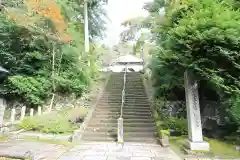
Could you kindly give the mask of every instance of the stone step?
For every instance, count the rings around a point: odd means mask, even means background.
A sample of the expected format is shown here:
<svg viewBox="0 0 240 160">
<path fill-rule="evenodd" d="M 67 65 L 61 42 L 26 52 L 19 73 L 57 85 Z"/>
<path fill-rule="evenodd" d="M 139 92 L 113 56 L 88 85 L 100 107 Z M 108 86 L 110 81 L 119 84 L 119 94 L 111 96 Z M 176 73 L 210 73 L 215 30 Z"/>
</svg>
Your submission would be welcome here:
<svg viewBox="0 0 240 160">
<path fill-rule="evenodd" d="M 146 96 L 145 92 L 140 93 L 132 94 L 126 93 L 125 96 L 128 97 L 126 96 L 133 97 L 146 97 Z M 117 96 L 121 96 L 122 94 L 123 93 L 119 93 L 115 94 L 117 93 L 113 94 L 115 93 L 104 92 L 101 97 Z"/>
<path fill-rule="evenodd" d="M 126 93 L 127 92 L 128 92 L 132 91 L 130 92 L 135 91 L 145 92 L 145 90 L 141 88 L 125 88 Z M 122 91 L 123 88 L 113 88 L 109 89 L 111 88 L 106 88 L 107 91 L 115 92 L 118 91 Z"/>
<path fill-rule="evenodd" d="M 131 119 L 124 119 L 124 123 L 127 123 L 125 124 L 130 123 L 154 123 L 154 120 L 152 118 L 144 119 L 133 118 Z M 100 118 L 92 118 L 94 119 L 90 120 L 90 124 L 97 123 L 117 123 L 117 118 L 113 119 L 114 118 L 109 119 L 111 118 L 108 119 Z"/>
<path fill-rule="evenodd" d="M 146 131 L 154 133 L 156 132 L 156 128 L 155 126 L 143 127 L 125 127 L 124 125 L 124 132 L 146 132 Z M 114 127 L 107 128 L 109 127 L 88 127 L 86 130 L 86 132 L 110 132 L 117 131 L 117 127 L 113 128 Z"/>
<path fill-rule="evenodd" d="M 146 97 L 141 97 L 135 96 L 137 97 L 131 96 L 127 96 L 126 95 L 125 100 L 131 101 L 132 100 L 147 101 L 148 101 L 147 97 L 145 96 Z M 122 96 L 109 96 L 107 97 L 101 97 L 101 99 L 106 100 L 121 100 L 122 98 Z"/>
<path fill-rule="evenodd" d="M 121 94 L 115 95 L 117 94 L 109 95 L 111 94 L 107 95 L 106 94 L 104 95 L 103 95 L 99 98 L 102 99 L 121 99 L 122 97 L 122 95 Z M 133 99 L 142 99 L 147 100 L 147 96 L 145 95 L 138 95 L 134 96 L 130 95 L 125 95 L 125 98 L 130 100 Z"/>
<path fill-rule="evenodd" d="M 155 135 L 156 130 L 154 121 L 151 113 L 151 109 L 147 98 L 140 73 L 127 73 L 127 82 L 125 88 L 125 103 L 123 108 L 124 128 L 124 142 L 136 142 L 153 143 L 157 143 Z M 82 138 L 83 141 L 117 141 L 117 120 L 120 115 L 121 103 L 122 99 L 123 79 L 124 73 L 113 73 L 110 78 L 104 92 L 101 97 L 87 128 Z"/>
<path fill-rule="evenodd" d="M 87 137 L 97 137 L 95 136 L 104 137 L 113 137 L 111 138 L 117 137 L 117 131 L 113 130 L 113 131 L 106 132 L 102 132 L 94 131 L 96 132 L 90 131 L 85 132 Z M 156 136 L 155 132 L 126 132 L 125 130 L 124 135 L 124 137 L 127 138 L 135 137 L 135 136 L 139 138 L 155 137 L 156 137 L 155 134 Z"/>
<path fill-rule="evenodd" d="M 149 104 L 149 102 L 146 98 L 144 99 L 125 99 L 125 103 L 128 103 L 128 105 L 136 104 L 137 102 L 137 105 Z M 110 99 L 100 98 L 99 103 L 101 102 L 110 104 L 121 103 L 122 100 L 120 99 L 116 100 L 118 99 L 113 100 L 115 99 Z"/>
<path fill-rule="evenodd" d="M 139 89 L 133 88 L 125 88 L 125 93 L 133 93 L 137 92 L 138 93 L 145 93 L 145 90 L 144 89 L 140 89 L 139 87 Z M 112 89 L 105 88 L 105 92 L 112 93 L 112 94 L 116 94 L 120 92 L 121 94 L 123 89 L 122 87 L 120 88 L 110 88 Z"/>
<path fill-rule="evenodd" d="M 96 111 L 92 114 L 95 115 L 101 116 L 110 115 L 110 116 L 113 115 L 120 115 L 120 111 L 113 112 L 109 111 L 101 112 L 96 112 Z M 124 116 L 133 115 L 143 116 L 148 115 L 152 115 L 151 111 L 147 111 L 149 112 L 124 112 Z"/>
<path fill-rule="evenodd" d="M 84 133 L 82 139 L 83 143 L 85 141 L 89 142 L 87 141 L 91 141 L 92 143 L 92 141 L 97 142 L 116 142 L 117 140 L 115 136 L 115 138 L 111 137 L 97 137 L 99 136 L 93 137 L 88 137 L 87 133 Z"/>
<path fill-rule="evenodd" d="M 141 137 L 143 138 L 139 137 L 124 137 L 124 142 L 135 142 L 146 143 L 155 144 L 159 144 L 159 140 L 158 142 L 157 138 L 153 137 Z"/>
<path fill-rule="evenodd" d="M 124 127 L 134 127 L 138 128 L 139 127 L 144 127 L 142 128 L 146 127 L 155 126 L 155 123 L 153 122 L 146 123 L 136 122 L 133 122 L 129 123 L 124 123 Z M 114 128 L 117 127 L 117 121 L 115 122 L 109 122 L 101 123 L 99 122 L 89 123 L 89 126 L 87 127 L 110 127 Z"/>
<path fill-rule="evenodd" d="M 97 105 L 102 106 L 107 106 L 116 107 L 120 105 L 121 105 L 122 102 L 120 101 L 113 102 L 104 100 L 101 100 L 97 103 L 100 103 Z M 149 106 L 149 102 L 139 102 L 137 101 L 133 102 L 135 101 L 129 102 L 131 101 L 125 101 L 124 106 L 132 106 L 136 107 L 141 106 Z"/>
<path fill-rule="evenodd" d="M 143 85 L 141 84 L 129 84 L 125 85 L 125 89 L 126 88 L 129 89 L 127 88 L 134 89 L 143 89 L 144 90 L 145 89 Z M 112 84 L 112 85 L 113 86 L 109 85 L 111 83 L 108 83 L 107 87 L 106 85 L 106 89 L 122 88 L 123 88 L 123 83 L 121 87 L 119 83 L 118 85 L 120 86 L 116 86 L 116 84 Z M 114 88 L 109 88 L 112 87 Z"/>
<path fill-rule="evenodd" d="M 140 103 L 144 103 L 145 101 L 145 103 L 149 101 L 148 100 L 147 98 L 143 99 L 137 98 L 131 97 L 133 98 L 129 98 L 125 99 L 127 98 L 123 99 L 126 101 L 124 102 L 129 102 L 136 103 L 136 102 Z M 115 97 L 113 98 L 100 98 L 100 101 L 103 101 L 116 102 L 122 101 L 122 97 Z"/>
<path fill-rule="evenodd" d="M 130 95 L 125 94 L 125 99 L 128 100 L 138 99 L 139 100 L 147 100 L 147 96 L 145 95 L 140 95 L 142 96 L 136 95 L 137 96 L 132 95 L 128 94 Z M 104 99 L 121 99 L 122 98 L 122 94 L 114 94 L 112 95 L 102 95 L 101 98 Z"/>
<path fill-rule="evenodd" d="M 132 104 L 126 103 L 125 102 L 123 108 L 127 109 L 131 109 L 132 108 L 136 110 L 137 112 L 137 109 L 146 109 L 144 108 L 150 109 L 150 107 L 149 103 L 142 104 L 142 103 L 139 104 L 135 103 L 137 104 L 131 103 Z M 97 107 L 98 108 L 107 108 L 116 109 L 114 108 L 119 109 L 121 106 L 121 102 L 115 103 L 101 102 L 100 104 L 100 101 Z"/>
<path fill-rule="evenodd" d="M 146 108 L 147 109 L 140 109 L 142 110 L 138 109 L 136 112 L 136 109 L 132 108 L 123 108 L 123 113 L 130 112 L 142 113 L 143 112 L 149 112 L 150 109 Z M 99 107 L 95 109 L 95 111 L 100 112 L 104 112 L 108 111 L 113 112 L 119 112 L 120 110 L 120 108 L 109 108 L 105 109 L 107 108 L 101 108 Z"/>
<path fill-rule="evenodd" d="M 129 108 L 123 107 L 123 113 L 130 112 L 142 113 L 143 112 L 149 112 L 150 109 L 148 108 L 137 108 L 137 111 L 136 108 Z M 115 108 L 107 107 L 109 108 L 104 107 L 106 108 L 102 107 L 97 107 L 95 110 L 98 112 L 104 112 L 108 111 L 115 112 L 119 112 L 121 109 L 119 105 L 119 108 Z"/>
<path fill-rule="evenodd" d="M 147 115 L 129 115 L 123 114 L 124 121 L 126 119 L 142 119 L 140 118 L 147 119 L 152 119 L 152 115 L 151 114 Z M 95 114 L 91 117 L 94 118 L 101 118 L 108 119 L 115 118 L 119 118 L 120 114 L 110 115 L 101 115 Z"/>
<path fill-rule="evenodd" d="M 134 97 L 131 95 L 142 96 L 146 97 L 145 91 L 129 91 L 129 90 L 125 92 L 125 97 L 129 97 L 127 96 Z M 111 95 L 118 96 L 122 96 L 122 90 L 118 91 L 105 91 L 105 94 L 103 94 L 108 96 Z"/>
<path fill-rule="evenodd" d="M 141 137 L 143 138 L 139 137 L 124 137 L 124 142 L 139 142 L 144 143 L 155 144 L 159 144 L 158 140 L 154 137 Z M 98 142 L 117 142 L 117 137 L 98 137 L 100 136 L 88 137 L 87 134 L 88 133 L 84 134 L 83 139 L 82 137 L 82 141 L 86 141 L 86 142 L 90 141 L 93 142 L 91 141 Z"/>
<path fill-rule="evenodd" d="M 139 97 L 137 98 L 143 98 L 141 97 L 146 98 L 147 97 L 146 92 L 142 92 L 132 93 L 126 92 L 125 95 L 125 97 L 130 97 L 128 98 L 137 97 L 135 98 Z M 121 97 L 122 95 L 122 90 L 118 93 L 109 91 L 105 91 L 102 95 L 101 97 Z"/>
<path fill-rule="evenodd" d="M 135 99 L 125 99 L 125 104 L 126 104 L 130 105 L 135 104 L 133 105 L 138 104 L 136 105 L 141 104 L 139 105 L 144 104 L 149 104 L 149 101 L 146 99 L 137 99 L 133 98 Z M 111 104 L 114 103 L 112 104 L 117 103 L 121 103 L 122 101 L 122 99 L 118 98 L 119 99 L 100 98 L 99 103 L 104 102 L 102 103 L 107 103 Z"/>
<path fill-rule="evenodd" d="M 123 114 L 130 112 L 136 112 L 136 115 L 142 115 L 144 114 L 140 114 L 145 112 L 148 113 L 150 112 L 150 109 L 148 108 L 136 108 L 139 110 L 135 110 L 137 109 L 133 107 L 131 108 L 124 108 L 123 106 Z M 98 107 L 96 110 L 97 113 L 101 113 L 102 111 L 104 113 L 108 111 L 116 114 L 116 112 L 120 112 L 121 110 L 120 105 L 119 108 L 115 109 L 116 108 L 106 107 Z"/>
</svg>

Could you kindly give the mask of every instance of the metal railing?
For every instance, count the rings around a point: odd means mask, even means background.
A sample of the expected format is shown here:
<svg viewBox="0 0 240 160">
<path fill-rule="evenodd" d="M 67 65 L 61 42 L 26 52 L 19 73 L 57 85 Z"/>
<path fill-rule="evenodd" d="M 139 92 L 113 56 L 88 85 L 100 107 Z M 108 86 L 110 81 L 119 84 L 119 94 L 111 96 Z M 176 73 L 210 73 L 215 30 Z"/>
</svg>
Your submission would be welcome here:
<svg viewBox="0 0 240 160">
<path fill-rule="evenodd" d="M 125 101 L 125 93 L 126 79 L 127 69 L 127 65 L 125 65 L 125 69 L 124 78 L 123 88 L 122 93 L 122 98 L 121 107 L 120 114 L 120 118 L 122 118 L 123 114 L 123 109 Z"/>
</svg>

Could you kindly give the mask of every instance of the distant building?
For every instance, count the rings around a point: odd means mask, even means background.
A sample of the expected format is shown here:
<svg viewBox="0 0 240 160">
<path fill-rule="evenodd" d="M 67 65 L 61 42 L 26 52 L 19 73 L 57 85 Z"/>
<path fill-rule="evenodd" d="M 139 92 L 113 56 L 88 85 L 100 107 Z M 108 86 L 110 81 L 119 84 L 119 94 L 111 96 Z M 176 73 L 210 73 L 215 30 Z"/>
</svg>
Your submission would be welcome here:
<svg viewBox="0 0 240 160">
<path fill-rule="evenodd" d="M 143 70 L 143 60 L 137 57 L 130 54 L 122 56 L 119 57 L 111 64 L 109 66 L 103 67 L 101 71 L 105 72 L 109 71 L 116 72 L 123 72 L 125 71 L 125 67 L 127 68 L 127 72 L 138 72 L 142 70 Z"/>
</svg>

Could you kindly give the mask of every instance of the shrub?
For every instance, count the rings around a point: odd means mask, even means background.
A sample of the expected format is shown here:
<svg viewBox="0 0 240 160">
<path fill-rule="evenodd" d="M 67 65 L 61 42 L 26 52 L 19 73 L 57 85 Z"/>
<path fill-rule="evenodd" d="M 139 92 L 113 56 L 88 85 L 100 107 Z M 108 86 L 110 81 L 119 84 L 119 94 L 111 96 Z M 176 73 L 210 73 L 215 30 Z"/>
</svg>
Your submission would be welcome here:
<svg viewBox="0 0 240 160">
<path fill-rule="evenodd" d="M 83 121 L 85 117 L 88 112 L 88 109 L 83 107 L 78 107 L 74 108 L 69 111 L 67 117 L 68 115 L 68 120 L 72 122 L 73 123 L 78 123 Z"/>
<path fill-rule="evenodd" d="M 238 95 L 236 96 L 232 96 L 229 101 L 231 105 L 231 109 L 230 107 L 229 110 L 231 116 L 236 123 L 240 126 L 240 96 Z"/>
<path fill-rule="evenodd" d="M 171 129 L 175 131 L 175 132 L 179 132 L 182 135 L 187 135 L 188 133 L 188 129 L 187 120 L 182 118 L 170 117 L 164 119 L 164 123 L 162 125 L 162 129 Z"/>
<path fill-rule="evenodd" d="M 86 115 L 88 110 L 86 108 L 80 107 L 76 107 L 78 108 L 65 109 L 61 111 L 56 112 L 52 112 L 48 114 L 39 116 L 30 117 L 26 118 L 20 123 L 19 127 L 26 130 L 37 131 L 45 133 L 61 134 L 66 133 L 72 133 L 78 126 L 75 124 L 83 121 Z M 81 121 L 78 120 L 81 119 Z"/>
<path fill-rule="evenodd" d="M 168 130 L 158 130 L 158 136 L 161 137 L 167 135 L 165 136 L 170 136 L 170 131 Z"/>
</svg>

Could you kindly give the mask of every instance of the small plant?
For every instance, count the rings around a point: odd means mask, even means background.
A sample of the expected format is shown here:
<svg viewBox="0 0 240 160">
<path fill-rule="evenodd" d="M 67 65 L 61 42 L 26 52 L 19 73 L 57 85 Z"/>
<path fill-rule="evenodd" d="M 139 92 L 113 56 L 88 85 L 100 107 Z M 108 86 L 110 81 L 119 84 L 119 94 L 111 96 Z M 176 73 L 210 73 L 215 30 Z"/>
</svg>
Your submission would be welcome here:
<svg viewBox="0 0 240 160">
<path fill-rule="evenodd" d="M 164 147 L 168 147 L 169 145 L 169 138 L 170 132 L 167 130 L 159 130 L 158 134 L 159 134 L 160 139 L 159 140 L 162 146 Z"/>
<path fill-rule="evenodd" d="M 161 139 L 162 138 L 165 136 L 170 136 L 170 131 L 168 130 L 159 130 L 158 135 Z"/>
<path fill-rule="evenodd" d="M 176 132 L 180 133 L 182 135 L 186 135 L 188 134 L 188 130 L 187 121 L 186 119 L 173 117 L 169 117 L 164 119 L 164 123 L 162 124 L 162 128 L 165 129 L 171 129 L 175 131 Z"/>
<path fill-rule="evenodd" d="M 19 127 L 26 130 L 37 131 L 45 133 L 61 134 L 72 133 L 84 119 L 88 111 L 89 110 L 83 107 L 75 107 L 77 108 L 66 109 L 56 112 L 52 112 L 48 114 L 44 115 L 26 118 L 20 123 Z"/>
</svg>

